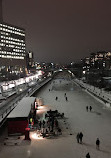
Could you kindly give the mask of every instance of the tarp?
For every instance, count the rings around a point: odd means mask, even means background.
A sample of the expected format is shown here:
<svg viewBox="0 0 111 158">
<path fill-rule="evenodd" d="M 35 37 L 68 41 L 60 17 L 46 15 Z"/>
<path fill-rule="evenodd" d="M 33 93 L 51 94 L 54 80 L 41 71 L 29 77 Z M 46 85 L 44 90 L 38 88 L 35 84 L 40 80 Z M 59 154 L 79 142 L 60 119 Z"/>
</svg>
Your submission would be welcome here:
<svg viewBox="0 0 111 158">
<path fill-rule="evenodd" d="M 9 114 L 7 118 L 9 119 L 14 118 L 21 118 L 28 117 L 31 110 L 31 103 L 33 106 L 35 99 L 35 97 L 26 97 L 22 99 L 10 114 Z"/>
</svg>

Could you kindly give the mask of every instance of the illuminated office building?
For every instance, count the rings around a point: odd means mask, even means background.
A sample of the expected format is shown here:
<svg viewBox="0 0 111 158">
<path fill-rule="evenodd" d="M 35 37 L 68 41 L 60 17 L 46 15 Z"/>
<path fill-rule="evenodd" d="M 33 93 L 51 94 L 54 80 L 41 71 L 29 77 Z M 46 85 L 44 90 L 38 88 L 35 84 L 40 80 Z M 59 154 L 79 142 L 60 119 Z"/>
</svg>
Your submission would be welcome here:
<svg viewBox="0 0 111 158">
<path fill-rule="evenodd" d="M 0 0 L 0 21 L 3 21 L 2 10 L 2 0 Z"/>
<path fill-rule="evenodd" d="M 14 75 L 17 79 L 18 75 L 20 77 L 21 73 L 24 77 L 25 73 L 26 67 L 26 54 L 25 37 L 25 30 L 21 28 L 15 26 L 2 22 L 0 22 L 0 74 L 1 78 L 7 79 L 5 80 L 12 79 L 13 79 Z"/>
</svg>

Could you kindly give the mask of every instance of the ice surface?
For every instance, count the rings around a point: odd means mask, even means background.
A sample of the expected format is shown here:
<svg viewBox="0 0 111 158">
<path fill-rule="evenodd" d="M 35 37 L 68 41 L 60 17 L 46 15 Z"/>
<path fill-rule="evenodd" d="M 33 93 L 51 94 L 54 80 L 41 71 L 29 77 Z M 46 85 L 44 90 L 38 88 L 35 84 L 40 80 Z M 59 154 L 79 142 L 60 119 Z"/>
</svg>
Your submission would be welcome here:
<svg viewBox="0 0 111 158">
<path fill-rule="evenodd" d="M 91 158 L 111 158 L 111 112 L 109 109 L 105 108 L 104 109 L 105 105 L 101 103 L 97 100 L 87 93 L 73 82 L 74 81 L 70 80 L 58 79 L 61 77 L 57 77 L 59 78 L 56 78 L 54 83 L 49 84 L 42 89 L 38 94 L 37 92 L 37 97 L 42 97 L 44 101 L 44 105 L 46 105 L 50 108 L 52 109 L 56 109 L 61 112 L 64 112 L 66 124 L 63 123 L 65 122 L 60 122 L 63 127 L 63 135 L 58 137 L 59 138 L 47 139 L 45 138 L 40 140 L 36 140 L 32 139 L 31 142 L 25 141 L 23 140 L 18 146 L 12 145 L 14 146 L 8 146 L 10 145 L 3 146 L 3 144 L 1 144 L 0 149 L 1 149 L 0 154 L 0 158 L 12 158 L 10 157 L 17 158 L 38 158 L 84 158 L 88 151 L 89 152 L 91 156 Z M 76 138 L 76 134 L 82 131 L 84 135 L 83 139 L 83 143 L 82 145 L 77 143 Z M 97 138 L 99 138 L 101 142 L 99 152 L 96 148 L 95 142 Z M 91 105 L 93 107 L 92 112 L 86 111 L 86 106 L 90 106 Z M 68 98 L 67 102 L 64 96 L 65 92 Z M 56 96 L 59 97 L 57 101 L 55 100 Z M 51 91 L 48 90 L 51 89 Z M 68 127 L 68 129 L 65 128 Z M 72 133 L 72 135 L 69 134 Z"/>
</svg>

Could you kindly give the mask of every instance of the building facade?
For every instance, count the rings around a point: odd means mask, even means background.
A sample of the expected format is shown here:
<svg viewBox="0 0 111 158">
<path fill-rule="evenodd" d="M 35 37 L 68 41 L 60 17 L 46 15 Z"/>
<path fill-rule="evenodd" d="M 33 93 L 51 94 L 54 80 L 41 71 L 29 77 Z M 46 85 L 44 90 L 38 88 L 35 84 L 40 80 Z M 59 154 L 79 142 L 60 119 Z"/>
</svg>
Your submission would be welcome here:
<svg viewBox="0 0 111 158">
<path fill-rule="evenodd" d="M 5 23 L 4 22 L 0 22 L 0 79 L 3 80 L 9 80 L 16 79 L 20 77 L 25 76 L 26 68 L 26 53 L 25 36 L 25 30 L 21 28 Z"/>
<path fill-rule="evenodd" d="M 34 56 L 33 52 L 30 51 L 26 53 L 26 57 L 27 61 L 26 59 L 27 63 L 27 67 L 28 73 L 36 73 L 36 68 L 34 60 Z"/>
<path fill-rule="evenodd" d="M 2 0 L 0 0 L 0 22 L 4 21 L 3 20 L 2 11 Z"/>
</svg>

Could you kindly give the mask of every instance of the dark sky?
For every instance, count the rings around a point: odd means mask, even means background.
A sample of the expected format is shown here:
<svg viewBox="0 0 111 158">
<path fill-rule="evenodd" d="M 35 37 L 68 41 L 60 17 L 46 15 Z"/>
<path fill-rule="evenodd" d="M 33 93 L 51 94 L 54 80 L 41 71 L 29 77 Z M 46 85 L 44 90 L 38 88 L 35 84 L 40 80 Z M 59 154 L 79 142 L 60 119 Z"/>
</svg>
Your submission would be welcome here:
<svg viewBox="0 0 111 158">
<path fill-rule="evenodd" d="M 96 52 L 102 50 L 107 50 L 105 51 L 111 50 L 111 0 L 3 0 L 3 13 L 4 21 L 24 28 L 26 29 L 26 38 L 27 50 L 33 50 L 36 61 L 55 62 L 59 62 L 64 63 L 79 60 L 84 57 L 88 56 L 92 52 Z"/>
</svg>

